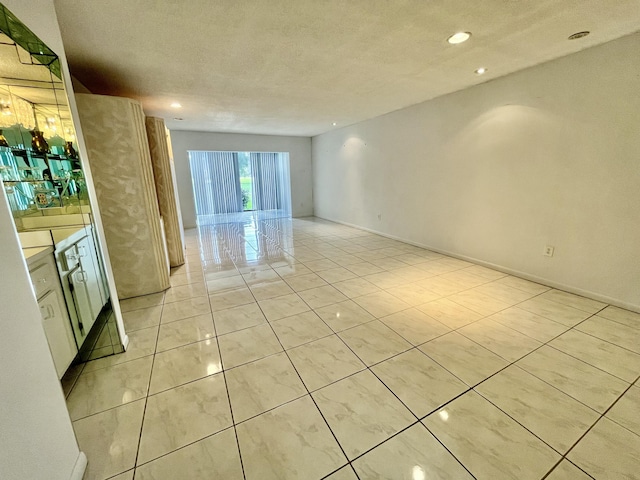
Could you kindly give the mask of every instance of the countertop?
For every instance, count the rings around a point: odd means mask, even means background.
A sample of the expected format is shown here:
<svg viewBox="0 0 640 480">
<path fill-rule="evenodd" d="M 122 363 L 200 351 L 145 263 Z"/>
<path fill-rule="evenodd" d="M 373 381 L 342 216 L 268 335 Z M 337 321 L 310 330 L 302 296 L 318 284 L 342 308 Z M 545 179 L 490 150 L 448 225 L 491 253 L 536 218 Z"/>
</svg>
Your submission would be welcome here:
<svg viewBox="0 0 640 480">
<path fill-rule="evenodd" d="M 51 233 L 53 240 L 54 244 L 57 246 L 62 242 L 73 236 L 75 237 L 76 234 L 81 231 L 83 232 L 82 236 L 86 236 L 85 226 L 75 226 L 73 227 L 59 228 L 55 229 L 51 229 Z"/>
<path fill-rule="evenodd" d="M 53 246 L 43 246 L 41 247 L 36 247 L 24 248 L 22 249 L 24 257 L 26 260 L 28 265 L 30 265 L 53 253 Z"/>
<path fill-rule="evenodd" d="M 80 225 L 74 226 L 62 227 L 44 230 L 39 230 L 19 232 L 20 241 L 24 251 L 31 248 L 37 248 L 49 246 L 55 246 L 56 249 L 65 248 L 67 244 L 71 244 L 77 241 L 91 232 L 91 227 Z"/>
</svg>

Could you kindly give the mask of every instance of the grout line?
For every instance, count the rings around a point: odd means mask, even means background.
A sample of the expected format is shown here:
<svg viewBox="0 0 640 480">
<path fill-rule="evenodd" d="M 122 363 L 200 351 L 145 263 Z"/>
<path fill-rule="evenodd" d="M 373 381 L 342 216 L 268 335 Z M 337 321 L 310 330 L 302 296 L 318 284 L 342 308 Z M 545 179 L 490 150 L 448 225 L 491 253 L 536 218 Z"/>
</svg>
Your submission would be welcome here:
<svg viewBox="0 0 640 480">
<path fill-rule="evenodd" d="M 397 395 L 371 368 L 390 359 L 408 352 L 412 350 L 416 350 L 424 354 L 420 349 L 416 346 L 385 359 L 371 365 L 367 365 L 347 343 L 336 333 L 336 335 L 349 350 L 365 365 L 365 369 L 338 380 L 332 383 L 336 383 L 363 371 L 367 370 L 373 374 L 401 403 L 417 420 L 407 427 L 402 429 L 383 441 L 358 456 L 350 461 L 352 462 L 365 455 L 369 452 L 400 434 L 417 423 L 422 424 L 426 429 L 452 456 L 464 469 L 468 471 L 471 476 L 475 478 L 467 468 L 422 422 L 422 419 L 426 418 L 428 415 L 440 409 L 445 405 L 468 392 L 472 388 L 468 388 L 463 392 L 444 404 L 438 407 L 420 419 Z"/>
<path fill-rule="evenodd" d="M 561 457 L 551 468 L 540 480 L 544 480 L 548 478 L 563 461 L 565 461 L 572 465 L 583 473 L 588 477 L 594 480 L 596 480 L 596 479 L 574 463 L 564 456 L 561 456 Z"/>
<path fill-rule="evenodd" d="M 348 463 L 334 470 L 328 474 L 320 478 L 322 479 L 319 480 L 330 480 L 330 477 L 335 474 L 343 470 L 351 470 L 352 472 L 358 480 L 360 480 L 360 478 L 356 471 L 351 462 L 348 462 Z"/>
<path fill-rule="evenodd" d="M 284 353 L 287 357 L 297 374 L 307 392 L 306 394 L 283 403 L 264 412 L 258 414 L 251 419 L 287 404 L 309 395 L 343 453 L 347 461 L 347 464 L 332 472 L 328 476 L 344 468 L 351 468 L 357 477 L 357 473 L 353 467 L 353 461 L 365 455 L 382 444 L 420 422 L 425 428 L 466 469 L 466 468 L 453 454 L 421 421 L 472 390 L 478 394 L 484 399 L 493 405 L 510 418 L 546 444 L 546 442 L 525 427 L 521 423 L 511 417 L 510 415 L 474 389 L 481 384 L 504 370 L 512 366 L 516 366 L 524 372 L 531 375 L 573 399 L 573 397 L 553 385 L 550 384 L 544 380 L 539 378 L 525 369 L 515 364 L 524 358 L 541 348 L 544 346 L 548 346 L 585 363 L 616 378 L 620 378 L 549 344 L 550 342 L 576 328 L 576 327 L 601 312 L 603 309 L 609 307 L 606 305 L 600 310 L 570 327 L 560 324 L 568 328 L 558 335 L 544 342 L 541 342 L 529 335 L 507 325 L 497 322 L 502 326 L 528 338 L 531 338 L 541 344 L 521 357 L 513 361 L 509 361 L 508 359 L 504 359 L 507 362 L 507 365 L 472 386 L 421 418 L 420 418 L 412 412 L 396 394 L 393 390 L 386 385 L 382 379 L 371 368 L 379 364 L 415 349 L 419 351 L 432 361 L 433 361 L 447 372 L 456 378 L 459 378 L 447 369 L 441 365 L 435 359 L 432 359 L 428 354 L 419 348 L 427 344 L 435 339 L 453 332 L 456 332 L 464 336 L 464 337 L 500 358 L 504 358 L 483 345 L 468 337 L 462 332 L 457 331 L 472 324 L 489 318 L 496 314 L 505 310 L 518 306 L 521 304 L 544 294 L 552 289 L 536 294 L 525 300 L 516 303 L 489 315 L 484 315 L 483 313 L 476 312 L 471 308 L 466 306 L 449 297 L 453 297 L 463 292 L 474 290 L 482 286 L 497 283 L 501 280 L 513 275 L 505 275 L 495 279 L 491 279 L 474 273 L 466 272 L 486 281 L 477 285 L 472 286 L 448 295 L 441 296 L 433 301 L 442 299 L 449 299 L 462 307 L 478 313 L 482 317 L 465 325 L 453 329 L 435 318 L 432 319 L 437 322 L 442 324 L 451 331 L 430 339 L 428 341 L 416 346 L 407 341 L 412 347 L 382 360 L 372 365 L 368 365 L 355 352 L 339 335 L 343 332 L 367 324 L 375 320 L 380 321 L 384 325 L 403 339 L 406 338 L 384 322 L 383 319 L 388 317 L 411 309 L 417 309 L 420 306 L 425 304 L 413 305 L 407 302 L 408 307 L 388 315 L 382 316 L 382 318 L 372 314 L 373 318 L 367 322 L 353 326 L 344 330 L 336 331 L 324 319 L 317 314 L 316 309 L 313 308 L 298 294 L 310 289 L 292 292 L 306 304 L 312 312 L 322 320 L 332 333 L 330 335 L 322 336 L 288 349 L 285 349 L 272 324 L 285 319 L 298 316 L 299 313 L 271 321 L 267 319 L 266 316 L 245 277 L 243 276 L 252 272 L 241 273 L 241 269 L 260 267 L 260 270 L 255 271 L 274 271 L 277 277 L 274 277 L 285 282 L 288 285 L 290 284 L 286 280 L 287 276 L 280 275 L 277 269 L 283 266 L 276 267 L 271 265 L 279 262 L 263 262 L 263 260 L 257 259 L 254 265 L 245 265 L 239 269 L 237 261 L 251 262 L 241 255 L 239 256 L 237 251 L 234 251 L 234 247 L 239 244 L 249 247 L 258 254 L 259 249 L 255 248 L 252 238 L 244 233 L 235 229 L 229 229 L 219 231 L 215 227 L 213 228 L 213 238 L 207 234 L 208 240 L 212 240 L 220 246 L 219 250 L 224 251 L 224 258 L 231 260 L 232 264 L 238 273 L 242 277 L 245 284 L 254 299 L 256 305 L 260 308 L 260 310 L 265 318 L 266 322 L 270 326 L 272 332 L 280 344 L 282 352 L 277 352 L 227 369 L 224 368 L 224 361 L 220 349 L 219 337 L 265 324 L 255 325 L 230 332 L 218 336 L 215 325 L 215 315 L 213 313 L 209 302 L 209 313 L 211 314 L 217 344 L 222 368 L 221 372 L 225 381 L 227 397 L 231 411 L 232 426 L 236 435 L 236 443 L 240 457 L 241 464 L 245 476 L 238 435 L 237 435 L 236 424 L 234 419 L 232 406 L 225 373 L 234 368 L 253 363 L 268 357 Z M 335 381 L 312 392 L 317 392 L 319 390 L 339 382 L 366 370 L 369 370 L 409 411 L 418 421 L 412 423 L 392 436 L 351 460 L 348 457 L 315 400 L 288 353 L 291 350 L 334 335 L 358 358 L 363 362 L 364 368 L 343 378 Z M 403 243 L 396 240 L 390 240 L 385 247 L 385 242 L 376 242 L 379 236 L 375 234 L 355 235 L 355 236 L 341 236 L 336 233 L 316 234 L 314 235 L 314 231 L 325 226 L 330 226 L 331 224 L 327 222 L 314 222 L 318 227 L 309 227 L 305 229 L 298 227 L 298 237 L 302 231 L 303 237 L 300 246 L 307 248 L 321 256 L 322 258 L 306 260 L 305 262 L 296 260 L 295 256 L 288 252 L 295 250 L 296 247 L 293 244 L 296 243 L 293 230 L 295 230 L 295 220 L 292 221 L 289 219 L 289 225 L 291 225 L 291 233 L 287 236 L 291 238 L 291 247 L 287 250 L 279 246 L 278 243 L 274 243 L 275 247 L 284 254 L 283 256 L 291 259 L 297 264 L 309 268 L 306 265 L 318 260 L 331 259 L 329 256 L 325 256 L 325 253 L 323 251 L 335 257 L 337 254 L 335 251 L 327 252 L 326 249 L 317 250 L 313 247 L 326 244 L 331 245 L 334 248 L 343 252 L 344 255 L 350 255 L 361 259 L 362 261 L 368 263 L 377 267 L 378 266 L 365 259 L 357 256 L 360 253 L 372 253 L 386 249 L 400 248 L 391 245 L 396 243 Z M 385 288 L 381 288 L 374 284 L 380 291 L 390 294 L 399 300 L 404 302 L 403 299 L 392 293 L 389 290 L 406 287 L 408 285 L 412 285 L 428 279 L 436 279 L 456 272 L 462 272 L 467 269 L 478 265 L 466 261 L 471 264 L 435 275 L 430 275 L 418 280 L 402 283 L 401 285 Z M 573 448 L 586 436 L 602 418 L 604 417 L 613 407 L 631 389 L 633 384 L 638 381 L 638 378 L 628 386 L 607 409 L 604 413 L 597 412 L 599 416 L 593 424 L 573 445 L 569 450 L 567 451 L 545 476 L 545 479 L 566 457 Z M 147 390 L 135 462 L 137 463 L 142 432 L 146 415 L 147 402 L 149 397 L 153 395 L 149 394 L 151 380 L 155 363 L 155 357 L 159 352 L 156 351 L 159 340 L 161 323 L 156 326 L 156 345 L 152 354 L 153 357 Z M 204 247 L 202 226 L 197 227 L 198 234 L 196 238 L 198 239 L 198 247 L 189 246 L 189 248 L 198 248 L 201 253 L 199 256 L 200 266 L 202 268 L 201 273 L 205 279 L 205 288 L 206 288 L 206 273 L 205 273 L 205 267 L 207 261 L 212 260 L 215 261 L 215 258 L 211 259 L 204 258 L 206 256 Z M 382 272 L 378 273 L 393 274 L 393 271 L 400 268 L 420 268 L 418 265 L 421 265 L 450 257 L 441 254 L 439 257 L 427 259 L 424 262 L 420 262 L 416 264 L 404 262 L 406 265 L 392 269 L 382 269 Z M 334 245 L 331 242 L 332 241 L 348 242 L 355 245 L 361 245 L 364 250 L 353 253 L 346 250 L 342 250 L 339 246 Z M 271 222 L 271 226 L 269 221 L 259 220 L 263 225 L 267 225 L 266 227 L 277 230 L 282 230 L 278 226 L 282 227 L 280 220 L 282 219 L 273 219 L 277 221 Z M 351 301 L 369 313 L 367 310 L 354 300 L 363 296 L 351 297 L 346 296 L 339 290 L 341 294 L 346 297 L 345 300 L 332 303 L 329 306 L 334 304 Z M 397 254 L 387 255 L 381 258 L 395 259 L 396 257 L 414 253 L 413 251 L 405 251 Z M 585 332 L 581 332 L 600 340 L 623 349 L 637 354 L 638 353 L 625 348 Z M 225 241 L 224 237 L 227 234 L 237 235 L 238 241 L 236 242 Z M 212 339 L 211 338 L 188 343 L 164 351 L 168 351 Z M 483 292 L 479 293 L 496 301 L 496 302 L 510 303 Z M 207 376 L 190 381 L 163 391 L 170 390 L 206 378 Z M 84 365 L 79 374 L 76 376 L 76 379 L 69 392 L 70 394 L 81 374 L 84 373 Z M 261 233 L 256 229 L 256 235 L 263 237 L 269 242 L 269 235 Z M 549 299 L 550 301 L 566 307 L 576 308 L 572 306 Z M 531 311 L 535 315 L 538 315 L 550 321 L 557 321 L 544 315 L 540 315 Z M 530 294 L 532 292 L 521 290 L 518 287 L 505 286 Z M 363 279 L 369 281 L 365 278 L 367 275 L 358 275 L 354 279 Z M 339 282 L 327 282 L 327 284 L 323 286 L 331 286 L 335 289 L 334 283 L 339 283 Z M 309 269 L 315 275 L 326 281 L 320 276 L 318 271 Z M 372 249 L 366 244 L 383 245 Z M 175 451 L 188 446 L 186 445 L 165 454 L 163 456 L 173 453 Z M 163 301 L 161 304 L 164 311 L 166 296 L 163 295 Z M 120 365 L 138 359 L 129 360 L 112 366 Z M 276 296 L 265 300 L 272 300 L 285 295 Z M 196 316 L 186 317 L 175 321 L 185 320 Z M 207 288 L 207 300 L 210 300 L 210 294 Z M 220 431 L 210 435 L 205 439 L 227 429 L 220 430 Z M 180 285 L 174 287 L 185 287 L 192 284 Z M 130 311 L 142 310 L 149 307 L 144 307 Z M 189 444 L 190 445 L 204 439 L 203 438 Z M 241 424 L 249 420 L 247 419 L 237 424 Z M 171 304 L 182 300 L 178 300 L 168 303 Z M 189 300 L 194 297 L 190 297 L 183 300 Z M 100 370 L 108 367 L 103 367 L 94 371 Z M 341 268 L 346 268 L 348 270 L 349 265 Z M 622 379 L 627 385 L 629 382 Z M 338 265 L 332 268 L 342 267 Z M 165 322 L 164 324 L 172 323 L 172 322 Z M 134 464 L 134 468 L 137 468 L 137 465 Z M 353 239 L 358 239 L 361 243 Z M 154 395 L 162 392 L 156 392 Z M 583 311 L 583 313 L 591 313 Z M 350 246 L 342 244 L 343 246 Z M 581 403 L 579 400 L 575 399 L 577 401 Z M 190 272 L 186 272 L 188 275 Z M 317 287 L 311 287 L 311 288 L 317 288 Z M 319 309 L 324 307 L 318 307 Z M 144 356 L 139 358 L 145 358 Z M 467 385 L 466 382 L 462 382 Z M 627 429 L 623 426 L 621 427 Z"/>
<path fill-rule="evenodd" d="M 137 468 L 137 464 L 140 451 L 141 442 L 143 429 L 145 423 L 146 417 L 146 411 L 148 403 L 151 381 L 153 376 L 153 372 L 155 363 L 155 351 L 157 347 L 159 336 L 159 326 L 156 333 L 156 338 L 154 350 L 149 376 L 149 380 L 147 384 L 146 394 L 144 398 L 144 405 L 142 419 L 140 427 L 140 431 L 137 444 L 136 453 L 133 465 L 134 469 Z M 162 310 L 164 310 L 164 303 L 162 306 Z M 164 300 L 164 294 L 163 297 Z M 135 469 L 134 472 L 135 475 Z"/>
<path fill-rule="evenodd" d="M 224 362 L 220 348 L 219 340 L 219 336 L 216 334 L 216 342 L 218 350 L 218 354 L 220 359 L 223 378 L 225 385 L 225 390 L 227 394 L 227 399 L 229 406 L 231 417 L 232 426 L 234 430 L 234 434 L 236 441 L 236 445 L 238 452 L 241 467 L 243 476 L 246 479 L 244 464 L 237 431 L 235 419 L 233 412 L 233 408 L 230 396 L 228 384 L 226 377 L 224 366 Z M 218 333 L 217 332 L 213 316 L 212 317 L 212 321 L 214 324 L 214 332 Z"/>
<path fill-rule="evenodd" d="M 562 350 L 558 347 L 551 345 L 546 345 L 549 347 L 559 352 L 569 356 L 586 364 L 600 371 L 612 376 L 617 379 L 626 383 L 630 383 L 629 381 L 619 376 L 590 363 L 587 360 L 577 357 L 571 353 Z"/>
<path fill-rule="evenodd" d="M 437 410 L 441 409 L 444 405 L 438 407 L 423 417 L 418 417 L 382 379 L 369 367 L 367 367 L 370 372 L 387 388 L 418 421 L 417 423 L 422 425 L 451 455 L 465 470 L 475 478 L 460 459 L 459 459 L 445 446 L 443 442 L 434 435 L 422 422 L 423 419 Z M 447 404 L 460 397 L 471 390 L 470 388 L 465 390 L 444 404 Z M 400 434 L 401 432 L 396 433 L 368 451 L 370 451 L 385 443 L 394 437 Z M 361 456 L 367 453 L 365 451 Z M 401 431 L 407 430 L 406 428 Z M 411 425 L 412 427 L 415 423 Z"/>
<path fill-rule="evenodd" d="M 569 454 L 587 435 L 606 415 L 625 394 L 631 389 L 633 384 L 630 384 L 618 397 L 596 420 L 573 444 L 561 457 L 557 464 L 553 468 L 555 468 L 563 459 L 569 461 L 573 464 L 567 457 Z M 607 420 L 611 421 L 624 428 L 632 433 L 636 433 L 632 432 L 625 427 L 612 420 L 607 417 Z M 552 468 L 543 478 L 543 479 L 548 477 L 548 476 L 553 470 Z M 576 465 L 581 471 L 582 469 Z"/>
<path fill-rule="evenodd" d="M 344 456 L 346 461 L 350 464 L 349 458 L 334 432 L 325 417 L 325 416 L 317 404 L 311 393 L 306 385 L 294 363 L 291 359 L 288 353 L 270 322 L 268 322 L 273 334 L 280 344 L 290 364 L 298 376 L 301 383 L 306 390 L 307 394 L 314 404 L 317 410 L 324 421 L 327 427 L 331 433 L 334 439 L 341 450 Z M 264 313 L 256 298 L 256 303 L 259 307 L 266 319 L 265 311 Z M 254 297 L 255 299 L 255 295 L 251 292 Z"/>
<path fill-rule="evenodd" d="M 233 428 L 233 425 L 229 425 L 229 426 L 222 429 L 197 440 L 191 441 L 187 443 L 168 452 L 162 454 L 138 465 L 135 467 L 136 469 L 144 465 L 147 465 L 154 462 L 159 459 L 170 455 L 180 450 L 182 450 L 195 444 L 210 438 L 228 430 Z M 132 469 L 125 471 L 126 473 Z M 120 475 L 119 473 L 114 476 Z"/>
<path fill-rule="evenodd" d="M 209 313 L 211 316 L 211 320 L 214 331 L 218 353 L 220 360 L 222 377 L 225 384 L 225 389 L 227 396 L 227 400 L 231 417 L 231 427 L 234 431 L 234 436 L 236 440 L 236 446 L 240 462 L 243 478 L 246 479 L 244 464 L 237 431 L 236 424 L 233 412 L 233 408 L 229 392 L 228 383 L 226 377 L 224 366 L 224 359 L 223 359 L 220 347 L 219 337 L 215 323 L 215 318 L 210 303 L 208 287 L 205 280 L 205 288 L 207 291 L 207 302 L 209 306 Z M 202 248 L 200 248 L 201 252 Z"/>
<path fill-rule="evenodd" d="M 632 350 L 628 348 L 605 339 L 579 329 L 575 329 L 579 332 L 606 343 L 614 346 L 621 349 L 626 350 L 626 351 L 640 356 L 640 352 Z M 592 316 L 596 316 L 595 314 L 588 318 L 590 319 L 594 317 Z M 572 327 L 572 329 L 574 328 L 576 327 Z M 578 323 L 576 326 L 579 325 Z M 579 322 L 582 323 L 584 322 Z"/>
<path fill-rule="evenodd" d="M 558 451 L 546 441 L 533 432 L 519 421 L 513 417 L 499 406 L 480 392 L 476 390 L 476 387 L 480 385 L 507 368 L 514 366 L 519 368 L 525 372 L 544 382 L 546 384 L 557 390 L 562 394 L 572 397 L 553 385 L 549 384 L 543 380 L 521 368 L 515 363 L 529 355 L 565 333 L 563 332 L 544 343 L 535 349 L 507 365 L 498 371 L 478 383 L 472 387 L 472 390 L 499 410 L 528 431 L 530 433 L 552 449 L 561 455 L 561 461 L 569 452 L 593 427 L 605 414 L 601 414 L 592 408 L 576 399 L 575 400 L 589 408 L 598 414 L 599 416 L 592 425 L 564 455 Z M 557 465 L 557 464 L 544 476 L 546 477 Z M 446 403 L 447 404 L 452 402 L 455 398 Z M 588 320 L 586 319 L 582 321 Z"/>
<path fill-rule="evenodd" d="M 408 426 L 395 433 L 395 434 L 375 445 L 371 449 L 367 450 L 353 459 L 348 461 L 352 468 L 355 474 L 359 477 L 353 466 L 353 462 L 364 455 L 403 432 L 417 423 L 419 423 L 424 426 L 427 431 L 441 444 L 464 469 L 469 472 L 470 475 L 475 478 L 467 468 L 446 446 L 421 423 L 421 419 L 402 401 L 392 389 L 388 387 L 372 369 L 371 367 L 381 363 L 385 362 L 390 359 L 412 350 L 415 349 L 420 351 L 416 346 L 408 342 L 413 347 L 409 349 L 401 352 L 397 354 L 373 364 L 369 365 L 349 346 L 343 338 L 339 336 L 337 332 L 334 331 L 334 335 L 344 344 L 346 348 L 352 352 L 362 363 L 365 367 L 365 369 L 359 371 L 337 380 L 314 391 L 318 391 L 331 385 L 337 383 L 350 377 L 354 376 L 367 370 L 377 378 L 387 389 L 391 394 L 395 396 L 398 401 L 407 409 L 407 411 L 417 419 L 417 422 L 413 422 Z M 324 415 L 315 401 L 314 397 L 309 393 L 317 407 L 324 419 Z M 364 323 L 370 323 L 374 321 L 379 319 L 371 314 L 370 312 L 366 312 L 375 317 L 369 322 Z M 327 324 L 322 317 L 319 318 L 332 330 L 331 326 Z M 342 446 L 334 433 L 334 437 L 342 449 Z M 471 389 L 467 389 L 458 396 L 460 396 L 469 391 Z M 293 362 L 291 362 L 296 370 L 302 381 L 302 378 L 298 372 Z M 364 324 L 360 324 L 350 328 L 355 328 Z M 331 428 L 325 418 L 325 421 L 329 427 L 332 432 Z M 359 307 L 364 309 L 362 306 L 358 305 Z M 346 452 L 343 451 L 346 457 Z M 349 459 L 348 455 L 346 459 Z M 345 331 L 350 329 L 346 329 Z"/>
</svg>

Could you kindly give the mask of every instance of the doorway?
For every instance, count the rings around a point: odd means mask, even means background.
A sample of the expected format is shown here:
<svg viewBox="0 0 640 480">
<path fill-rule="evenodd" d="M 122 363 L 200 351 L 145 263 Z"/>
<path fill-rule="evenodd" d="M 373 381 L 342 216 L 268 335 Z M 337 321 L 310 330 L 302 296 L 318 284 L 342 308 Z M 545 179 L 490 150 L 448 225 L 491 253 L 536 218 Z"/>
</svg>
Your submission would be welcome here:
<svg viewBox="0 0 640 480">
<path fill-rule="evenodd" d="M 233 222 L 244 217 L 258 216 L 264 218 L 290 217 L 291 213 L 291 204 L 289 162 L 288 152 L 188 151 L 189 156 L 197 220 L 198 225 Z"/>
</svg>

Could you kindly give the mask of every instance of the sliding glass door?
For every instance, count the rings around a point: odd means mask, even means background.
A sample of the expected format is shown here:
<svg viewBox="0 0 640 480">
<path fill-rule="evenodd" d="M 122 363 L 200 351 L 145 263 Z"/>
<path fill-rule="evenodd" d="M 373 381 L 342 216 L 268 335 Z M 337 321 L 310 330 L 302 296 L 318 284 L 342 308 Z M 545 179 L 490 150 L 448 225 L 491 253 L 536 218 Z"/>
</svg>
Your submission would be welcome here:
<svg viewBox="0 0 640 480">
<path fill-rule="evenodd" d="M 189 156 L 198 224 L 215 222 L 218 215 L 235 214 L 247 211 L 269 212 L 278 216 L 290 216 L 291 210 L 289 164 L 288 153 L 272 152 L 213 152 L 189 151 Z"/>
<path fill-rule="evenodd" d="M 240 186 L 242 195 L 243 207 L 243 211 L 252 211 L 256 209 L 253 200 L 253 178 L 251 165 L 250 152 L 238 152 L 238 157 L 240 180 Z"/>
</svg>

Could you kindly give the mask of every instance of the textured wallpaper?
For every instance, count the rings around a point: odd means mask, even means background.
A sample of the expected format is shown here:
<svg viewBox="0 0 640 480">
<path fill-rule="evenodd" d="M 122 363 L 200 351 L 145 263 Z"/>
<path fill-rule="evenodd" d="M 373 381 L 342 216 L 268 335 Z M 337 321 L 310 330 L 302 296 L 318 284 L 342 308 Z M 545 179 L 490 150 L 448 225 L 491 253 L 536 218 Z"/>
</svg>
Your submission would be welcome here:
<svg viewBox="0 0 640 480">
<path fill-rule="evenodd" d="M 163 291 L 169 287 L 169 274 L 160 223 L 160 215 L 142 108 L 138 102 L 123 98 L 98 95 L 77 94 L 78 108 L 99 204 L 118 295 L 121 299 Z"/>
</svg>

